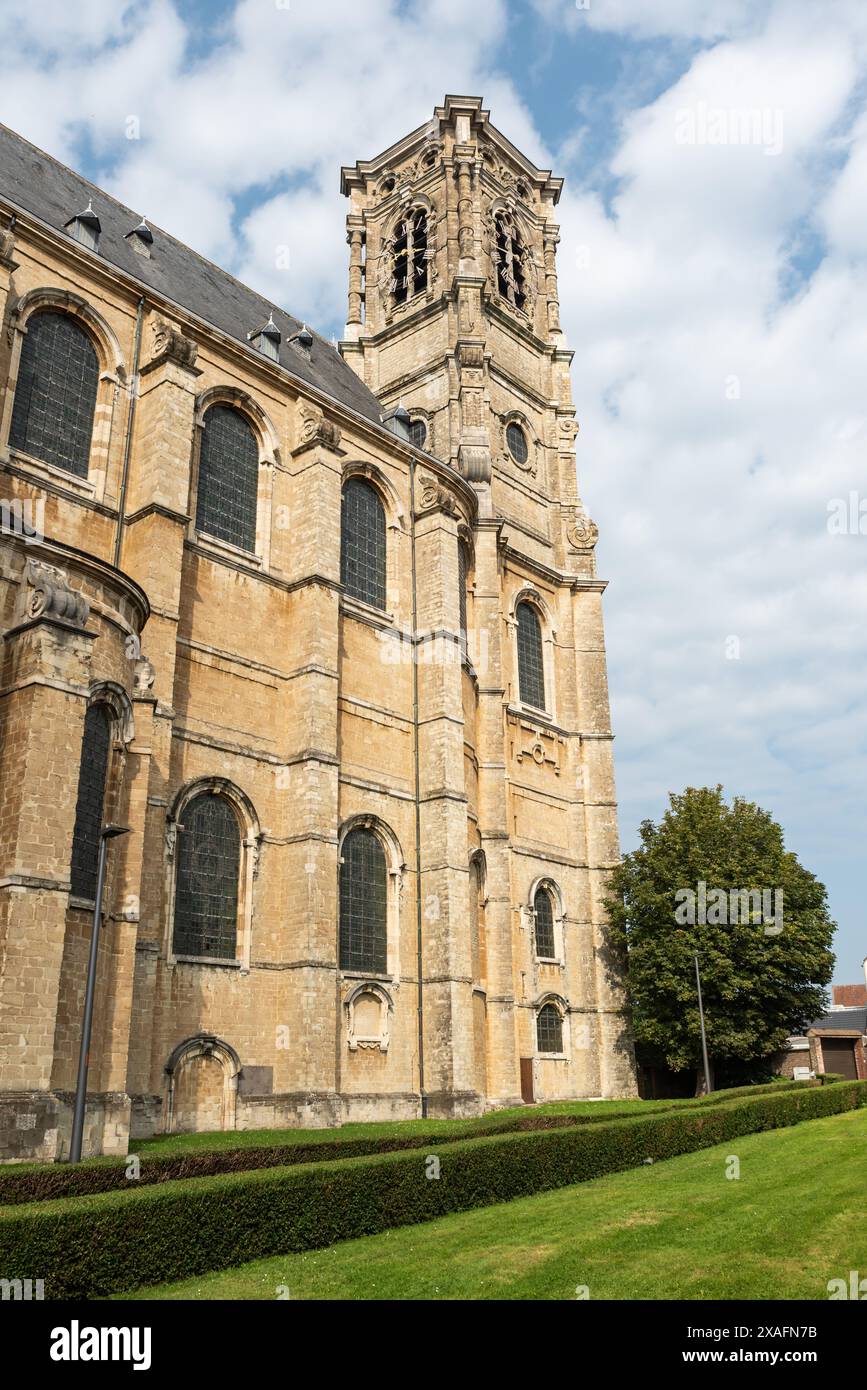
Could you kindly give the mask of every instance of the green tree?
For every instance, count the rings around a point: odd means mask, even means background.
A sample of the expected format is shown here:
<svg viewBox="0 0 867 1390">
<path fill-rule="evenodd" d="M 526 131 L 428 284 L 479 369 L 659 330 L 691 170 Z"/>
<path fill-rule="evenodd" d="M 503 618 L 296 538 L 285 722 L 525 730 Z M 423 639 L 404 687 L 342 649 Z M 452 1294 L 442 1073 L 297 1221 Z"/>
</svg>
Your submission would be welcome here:
<svg viewBox="0 0 867 1390">
<path fill-rule="evenodd" d="M 613 927 L 613 947 L 627 952 L 629 989 L 636 1043 L 649 1059 L 678 1070 L 701 1065 L 701 1044 L 693 952 L 699 951 L 709 1053 L 713 1064 L 745 1063 L 767 1057 L 827 1008 L 826 987 L 835 964 L 831 947 L 835 924 L 828 916 L 826 888 L 785 848 L 782 829 L 761 807 L 737 797 L 727 804 L 720 786 L 670 794 L 670 805 L 658 825 L 648 819 L 640 827 L 641 846 L 625 857 L 612 876 L 607 904 Z"/>
</svg>

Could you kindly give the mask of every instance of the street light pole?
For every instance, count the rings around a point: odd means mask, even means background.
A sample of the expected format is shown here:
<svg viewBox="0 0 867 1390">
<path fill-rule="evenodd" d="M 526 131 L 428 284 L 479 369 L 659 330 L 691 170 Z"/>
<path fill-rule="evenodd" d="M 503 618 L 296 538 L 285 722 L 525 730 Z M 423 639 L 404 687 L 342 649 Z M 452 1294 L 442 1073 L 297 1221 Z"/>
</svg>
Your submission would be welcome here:
<svg viewBox="0 0 867 1390">
<path fill-rule="evenodd" d="M 700 1022 L 706 1093 L 710 1094 L 712 1090 L 707 1045 L 699 966 L 699 958 L 700 952 L 696 951 L 694 955 Z"/>
<path fill-rule="evenodd" d="M 83 1022 L 69 1161 L 75 1163 L 81 1160 L 82 1143 L 85 1115 L 90 1043 L 91 1038 L 103 891 L 104 887 L 107 847 L 108 840 L 130 832 L 129 828 L 107 823 L 100 833 L 96 891 L 86 985 Z"/>
</svg>

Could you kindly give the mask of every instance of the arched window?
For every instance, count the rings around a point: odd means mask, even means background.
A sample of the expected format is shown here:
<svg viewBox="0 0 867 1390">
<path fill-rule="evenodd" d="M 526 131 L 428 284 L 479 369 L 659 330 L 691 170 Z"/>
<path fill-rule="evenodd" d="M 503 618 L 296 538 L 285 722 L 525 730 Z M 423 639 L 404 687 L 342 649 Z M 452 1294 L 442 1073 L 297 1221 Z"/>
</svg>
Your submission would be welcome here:
<svg viewBox="0 0 867 1390">
<path fill-rule="evenodd" d="M 216 404 L 204 413 L 199 466 L 196 519 L 197 529 L 251 553 L 255 551 L 259 451 L 256 436 L 244 416 L 231 406 Z"/>
<path fill-rule="evenodd" d="M 104 702 L 98 702 L 89 706 L 85 716 L 71 858 L 71 892 L 73 896 L 93 900 L 96 893 L 100 834 L 102 830 L 106 787 L 111 744 L 111 723 L 110 710 Z"/>
<path fill-rule="evenodd" d="M 99 365 L 96 351 L 87 333 L 67 314 L 45 310 L 33 315 L 28 324 L 22 346 L 10 433 L 10 445 L 80 477 L 87 478 L 99 377 Z"/>
<path fill-rule="evenodd" d="M 341 579 L 347 594 L 381 609 L 386 606 L 386 527 L 384 507 L 375 489 L 361 478 L 351 477 L 344 485 L 342 497 L 341 534 Z"/>
<path fill-rule="evenodd" d="M 556 951 L 553 906 L 550 893 L 545 888 L 539 888 L 536 893 L 534 899 L 535 940 L 536 956 L 541 959 L 555 959 Z"/>
<path fill-rule="evenodd" d="M 495 263 L 499 293 L 518 309 L 523 309 L 526 298 L 526 289 L 524 269 L 523 248 L 519 232 L 512 218 L 508 214 L 502 213 L 496 217 L 496 242 Z"/>
<path fill-rule="evenodd" d="M 424 209 L 413 209 L 397 226 L 393 234 L 393 275 L 391 287 L 394 304 L 404 303 L 416 293 L 426 290 L 428 282 L 428 251 L 427 240 L 428 232 L 427 215 Z"/>
<path fill-rule="evenodd" d="M 541 1008 L 537 1016 L 537 1046 L 539 1053 L 560 1054 L 563 1050 L 562 1027 L 562 1017 L 557 1007 L 549 1003 Z"/>
<path fill-rule="evenodd" d="M 469 573 L 469 551 L 466 542 L 461 539 L 458 543 L 459 618 L 459 633 L 460 647 L 462 659 L 466 660 L 468 656 L 468 625 L 467 592 Z"/>
<path fill-rule="evenodd" d="M 178 826 L 177 876 L 175 899 L 173 950 L 176 955 L 234 959 L 236 955 L 241 836 L 238 819 L 226 797 L 203 792 L 188 802 L 182 813 L 182 824 Z"/>
<path fill-rule="evenodd" d="M 426 421 L 422 418 L 417 418 L 410 421 L 408 428 L 410 442 L 415 446 L 419 448 L 424 448 L 426 443 L 427 435 L 427 426 Z"/>
<path fill-rule="evenodd" d="M 387 871 L 384 849 L 378 837 L 372 830 L 362 827 L 349 832 L 343 843 L 340 868 L 339 943 L 339 963 L 342 970 L 355 970 L 384 974 L 387 969 Z"/>
<path fill-rule="evenodd" d="M 517 650 L 519 685 L 519 695 L 521 702 L 540 710 L 545 710 L 544 662 L 541 624 L 537 610 L 529 602 L 523 601 L 517 605 L 516 615 L 517 623 Z"/>
</svg>

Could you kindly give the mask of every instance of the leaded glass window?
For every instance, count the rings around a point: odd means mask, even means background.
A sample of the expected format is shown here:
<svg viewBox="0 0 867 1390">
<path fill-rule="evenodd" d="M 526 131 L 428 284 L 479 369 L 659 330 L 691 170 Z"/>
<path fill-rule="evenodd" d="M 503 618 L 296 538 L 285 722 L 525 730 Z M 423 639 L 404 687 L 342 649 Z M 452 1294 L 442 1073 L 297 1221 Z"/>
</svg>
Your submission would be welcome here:
<svg viewBox="0 0 867 1390">
<path fill-rule="evenodd" d="M 459 540 L 458 545 L 459 616 L 459 625 L 461 656 L 466 660 L 468 653 L 468 628 L 467 593 L 469 562 L 468 548 L 464 541 Z"/>
<path fill-rule="evenodd" d="M 545 1004 L 539 1012 L 537 1018 L 537 1046 L 540 1053 L 554 1053 L 559 1054 L 563 1051 L 562 1028 L 562 1016 L 554 1004 Z"/>
<path fill-rule="evenodd" d="M 544 889 L 539 889 L 536 893 L 534 899 L 535 939 L 537 957 L 545 959 L 552 959 L 556 957 L 554 922 L 552 901 L 550 893 Z"/>
<path fill-rule="evenodd" d="M 384 850 L 378 837 L 370 829 L 360 828 L 350 832 L 344 840 L 340 870 L 340 968 L 385 974 L 387 967 L 387 872 Z"/>
<path fill-rule="evenodd" d="M 43 310 L 30 319 L 22 346 L 10 433 L 10 445 L 80 477 L 87 477 L 99 377 L 98 357 L 90 338 L 69 315 Z"/>
<path fill-rule="evenodd" d="M 236 956 L 241 837 L 238 820 L 228 801 L 219 795 L 204 793 L 193 798 L 184 809 L 177 839 L 177 873 L 174 921 L 174 954 L 233 960 Z"/>
<path fill-rule="evenodd" d="M 528 602 L 520 602 L 517 607 L 517 644 L 520 701 L 541 710 L 545 708 L 544 662 L 541 626 L 537 610 Z"/>
<path fill-rule="evenodd" d="M 343 487 L 341 527 L 341 579 L 347 594 L 381 609 L 386 607 L 386 527 L 384 507 L 374 488 L 361 478 L 350 478 Z"/>
<path fill-rule="evenodd" d="M 86 713 L 84 725 L 71 859 L 71 894 L 92 901 L 96 895 L 100 835 L 102 830 L 106 785 L 111 743 L 111 721 L 108 708 L 103 702 L 90 705 Z"/>
<path fill-rule="evenodd" d="M 427 436 L 427 426 L 424 419 L 418 418 L 411 421 L 408 430 L 411 443 L 419 448 L 424 448 Z"/>
<path fill-rule="evenodd" d="M 521 426 L 514 422 L 510 422 L 507 427 L 506 434 L 507 446 L 513 458 L 522 465 L 527 463 L 529 452 L 526 436 Z"/>
<path fill-rule="evenodd" d="M 234 408 L 215 404 L 204 414 L 199 467 L 196 522 L 197 529 L 251 553 L 255 551 L 259 451 L 255 434 L 242 414 Z"/>
</svg>

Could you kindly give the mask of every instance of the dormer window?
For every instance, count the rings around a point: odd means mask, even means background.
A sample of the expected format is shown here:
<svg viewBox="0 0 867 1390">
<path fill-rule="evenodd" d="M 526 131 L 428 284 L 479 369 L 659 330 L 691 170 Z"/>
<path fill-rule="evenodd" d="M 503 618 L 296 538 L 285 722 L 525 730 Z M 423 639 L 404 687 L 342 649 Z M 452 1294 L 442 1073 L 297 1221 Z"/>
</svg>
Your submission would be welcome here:
<svg viewBox="0 0 867 1390">
<path fill-rule="evenodd" d="M 281 340 L 281 334 L 273 319 L 273 314 L 269 314 L 268 322 L 248 335 L 248 339 L 257 350 L 275 362 L 279 360 L 279 348 Z"/>
<path fill-rule="evenodd" d="M 101 231 L 101 224 L 92 207 L 92 202 L 89 202 L 86 209 L 71 219 L 65 225 L 65 229 L 73 239 L 94 252 L 98 251 L 99 239 Z"/>
<path fill-rule="evenodd" d="M 153 235 L 144 217 L 140 223 L 123 237 L 137 254 L 150 258 L 153 241 Z"/>
<path fill-rule="evenodd" d="M 393 239 L 393 275 L 391 285 L 393 301 L 396 305 L 406 303 L 414 294 L 427 290 L 428 280 L 428 229 L 427 214 L 424 209 L 415 209 L 410 211 L 394 230 Z"/>
</svg>

